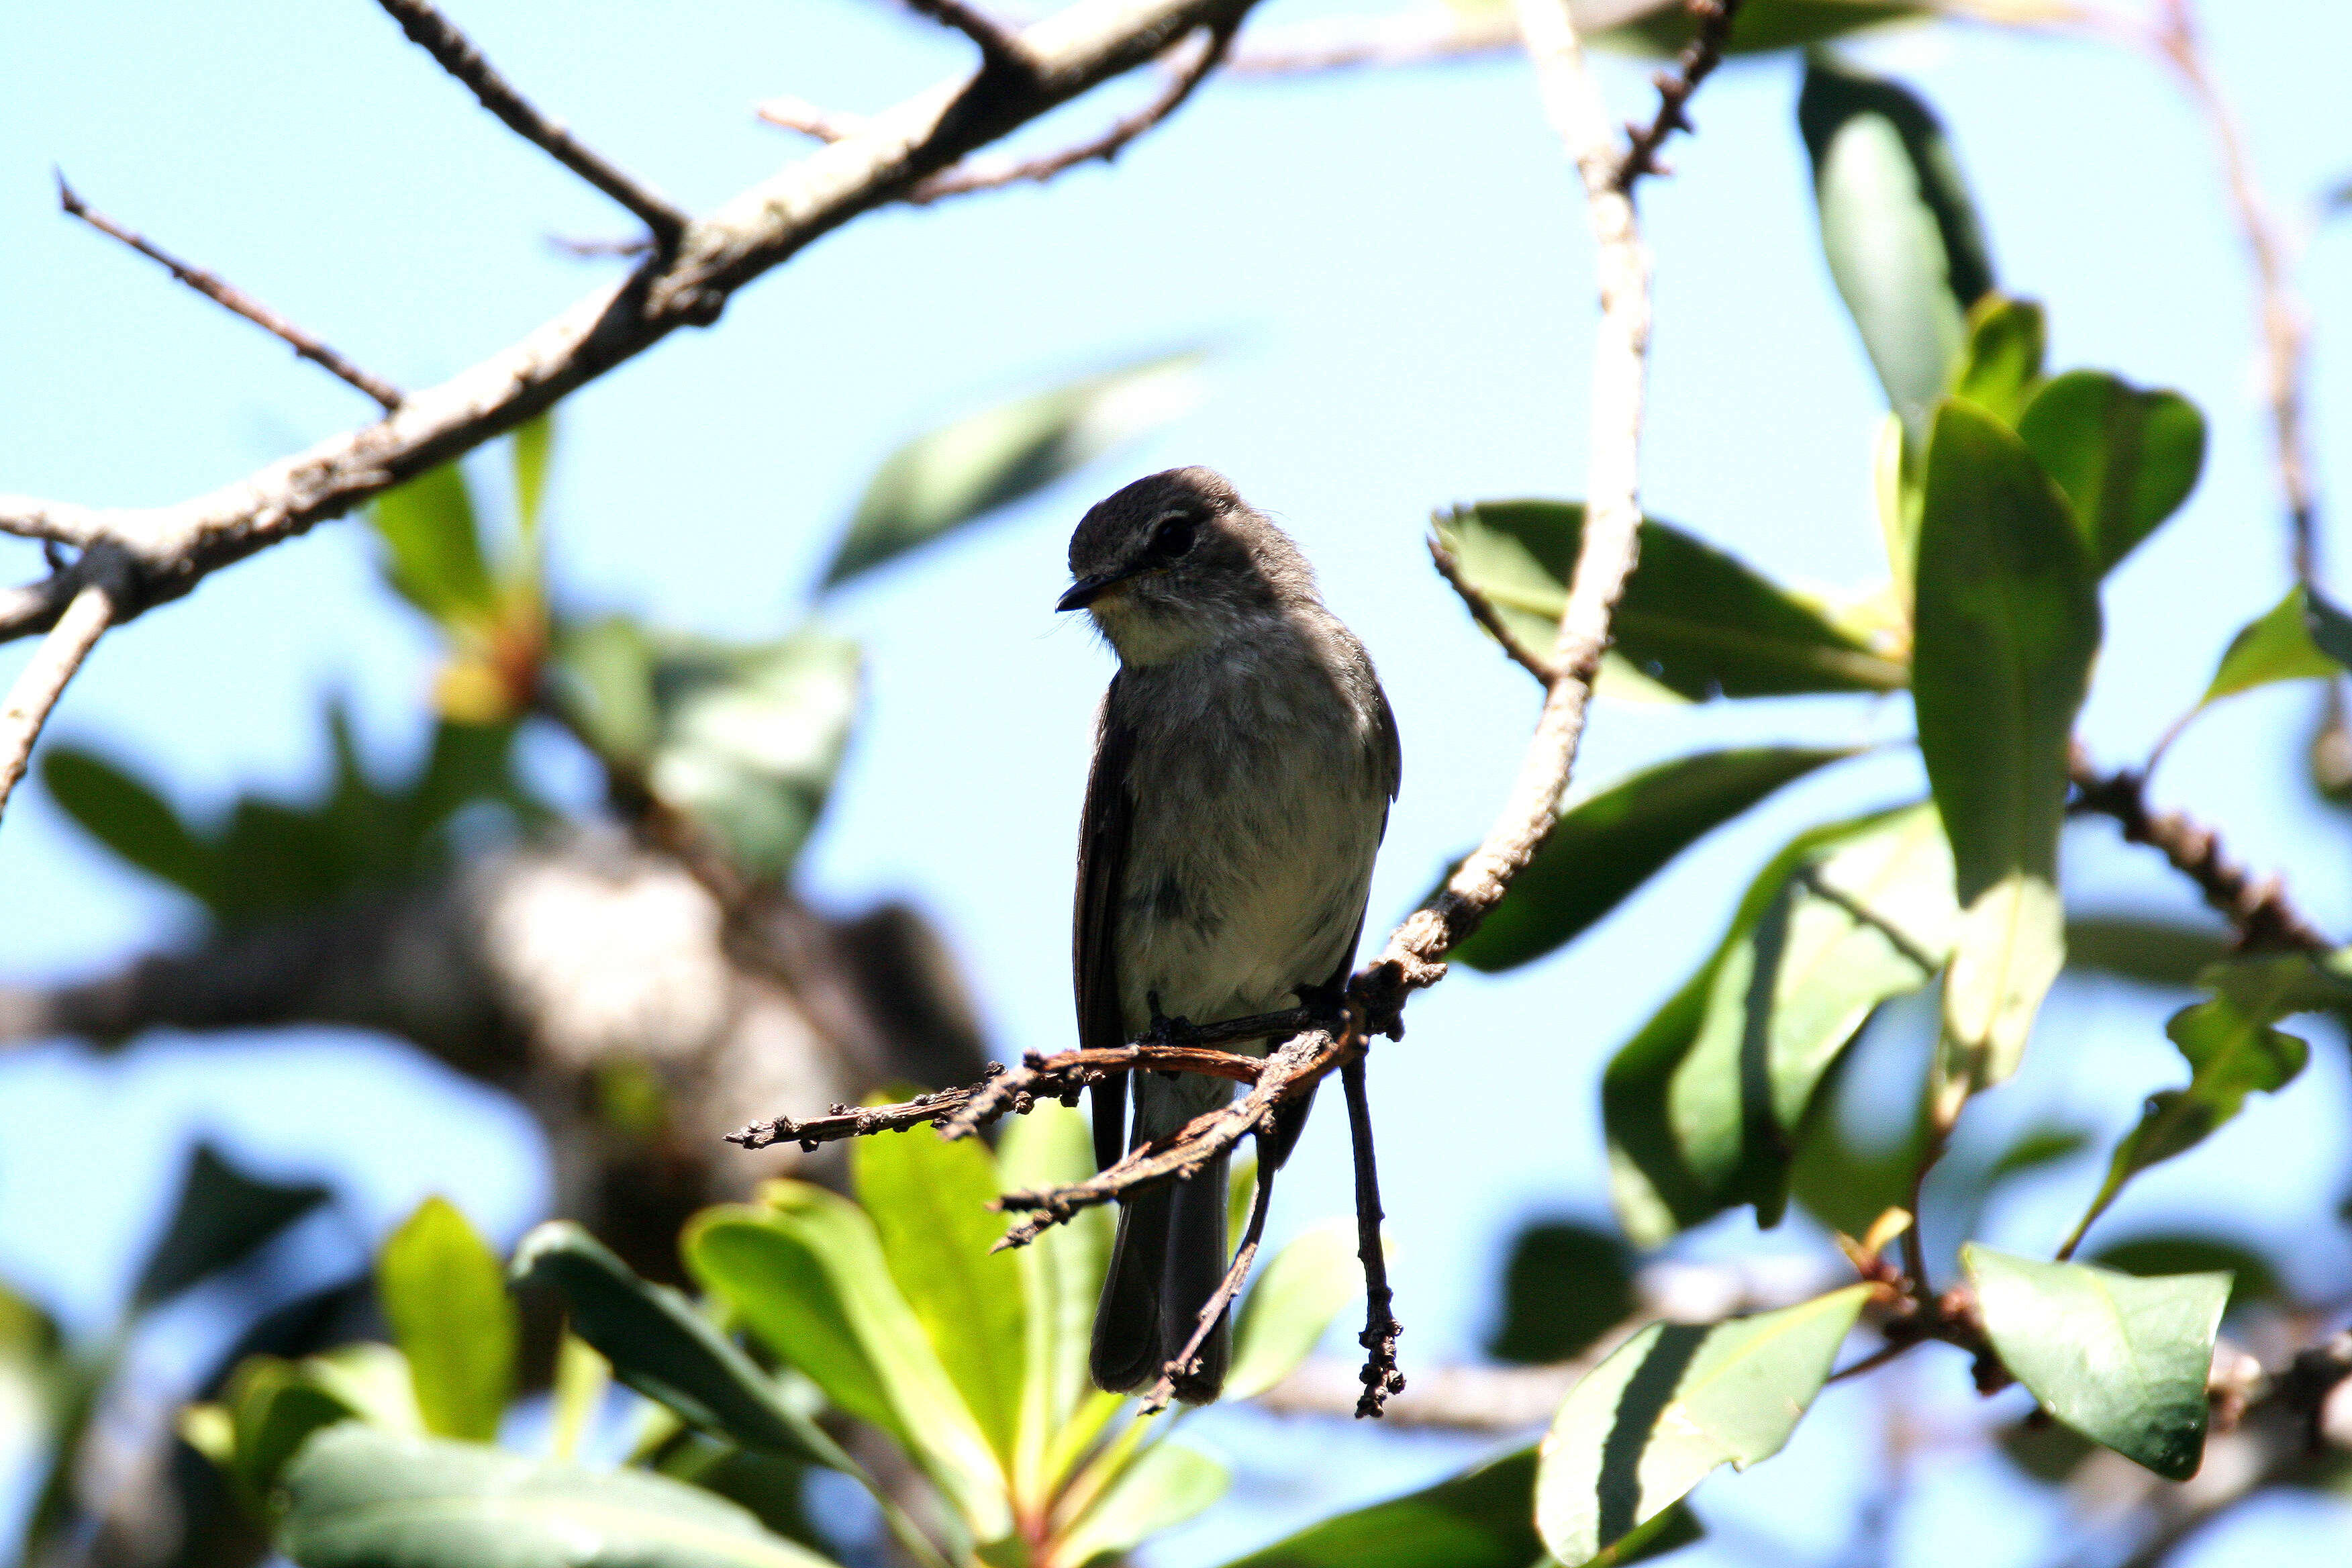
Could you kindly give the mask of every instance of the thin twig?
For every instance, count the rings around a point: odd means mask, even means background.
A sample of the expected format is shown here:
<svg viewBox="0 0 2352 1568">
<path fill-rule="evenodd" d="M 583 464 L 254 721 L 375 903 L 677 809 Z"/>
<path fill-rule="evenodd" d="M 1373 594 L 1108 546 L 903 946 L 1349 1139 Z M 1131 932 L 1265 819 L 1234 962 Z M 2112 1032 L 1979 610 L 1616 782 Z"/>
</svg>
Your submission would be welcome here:
<svg viewBox="0 0 2352 1568">
<path fill-rule="evenodd" d="M 763 100 L 755 107 L 755 116 L 761 122 L 793 131 L 827 143 L 843 141 L 863 132 L 868 123 L 866 117 L 828 110 L 804 99 L 789 95 L 779 95 Z"/>
<path fill-rule="evenodd" d="M 55 174 L 60 206 L 67 213 L 166 268 L 176 279 L 287 342 L 300 358 L 310 361 L 377 402 L 387 413 L 398 409 L 404 395 L 396 386 L 367 371 L 282 315 L 211 273 L 186 263 L 85 203 L 59 172 Z"/>
<path fill-rule="evenodd" d="M 1686 101 L 1722 59 L 1739 0 L 1686 0 L 1695 24 L 1695 37 L 1680 54 L 1675 70 L 1653 75 L 1661 100 L 1652 121 L 1645 126 L 1628 122 L 1630 143 L 1616 177 L 1620 189 L 1628 191 L 1642 175 L 1666 173 L 1657 161 L 1656 153 L 1675 132 L 1693 129 L 1684 111 Z"/>
<path fill-rule="evenodd" d="M 1271 1160 L 1260 1160 L 1252 1207 L 1243 1239 L 1219 1285 L 1197 1314 L 1195 1328 L 1178 1354 L 1168 1362 L 1142 1406 L 1143 1415 L 1155 1415 L 1166 1409 L 1174 1394 L 1177 1380 L 1194 1374 L 1201 1349 L 1230 1307 L 1257 1255 L 1271 1200 L 1274 1179 L 1278 1168 Z"/>
<path fill-rule="evenodd" d="M 1353 1157 L 1360 1262 L 1367 1285 L 1366 1325 L 1357 1341 L 1367 1353 L 1360 1377 L 1364 1388 L 1355 1410 L 1359 1418 L 1380 1418 L 1388 1398 L 1403 1391 L 1406 1382 L 1398 1366 L 1397 1340 L 1403 1330 L 1392 1312 L 1392 1294 L 1387 1279 L 1374 1142 L 1370 1123 L 1364 1058 L 1360 1055 L 1340 1068 L 1349 1113 Z"/>
<path fill-rule="evenodd" d="M 1024 182 L 1044 183 L 1076 166 L 1096 159 L 1111 163 L 1127 146 L 1174 113 L 1225 57 L 1238 25 L 1237 17 L 1211 27 L 1198 56 L 1174 74 L 1159 95 L 1140 109 L 1118 120 L 1098 136 L 1038 158 L 968 161 L 922 183 L 907 197 L 911 204 L 923 205 L 946 197 Z"/>
<path fill-rule="evenodd" d="M 113 595 L 104 582 L 92 581 L 78 592 L 0 702 L 0 811 L 4 811 L 16 785 L 26 773 L 34 744 L 65 689 L 114 617 Z"/>
<path fill-rule="evenodd" d="M 83 549 L 103 542 L 107 537 L 102 518 L 92 509 L 72 503 L 49 501 L 28 496 L 0 494 L 0 532 Z M 67 569 L 58 558 L 48 562 L 53 574 Z"/>
<path fill-rule="evenodd" d="M 551 235 L 547 237 L 550 247 L 562 254 L 576 258 L 634 257 L 648 254 L 654 249 L 654 242 L 646 237 L 602 237 Z"/>
<path fill-rule="evenodd" d="M 2069 812 L 2103 816 L 2116 821 L 2127 841 L 2157 847 L 2176 868 L 2197 884 L 2209 905 L 2231 921 L 2241 952 L 2298 951 L 2319 954 L 2333 951 L 2334 944 L 2293 905 L 2278 878 L 2257 880 L 2226 854 L 2216 832 L 2177 812 L 2151 813 L 2145 797 L 2145 775 L 2126 769 L 2102 775 L 2078 749 L 2070 761 L 2070 776 L 2075 791 Z"/>
<path fill-rule="evenodd" d="M 909 8 L 929 18 L 965 35 L 981 50 L 984 68 L 1008 68 L 1024 72 L 1031 68 L 1030 59 L 1016 32 L 963 0 L 905 0 Z"/>
<path fill-rule="evenodd" d="M 1469 578 L 1456 557 L 1433 532 L 1426 541 L 1434 567 L 1462 600 L 1475 620 L 1496 641 L 1508 657 L 1547 688 L 1557 677 L 1557 671 L 1544 657 L 1528 647 L 1517 636 L 1495 605 Z"/>
<path fill-rule="evenodd" d="M 567 168 L 645 222 L 661 254 L 675 252 L 690 220 L 681 209 L 575 139 L 562 123 L 543 115 L 500 76 L 471 41 L 426 0 L 377 0 L 411 40 L 425 50 L 446 71 L 472 91 L 483 106 L 515 132 L 543 149 Z"/>
<path fill-rule="evenodd" d="M 1372 18 L 1345 17 L 1251 29 L 1234 52 L 1229 69 L 1237 75 L 1281 75 L 1314 73 L 1360 67 L 1385 68 L 1410 66 L 1517 50 L 1520 41 L 1517 22 L 1506 11 L 1477 11 L 1443 5 Z"/>
</svg>

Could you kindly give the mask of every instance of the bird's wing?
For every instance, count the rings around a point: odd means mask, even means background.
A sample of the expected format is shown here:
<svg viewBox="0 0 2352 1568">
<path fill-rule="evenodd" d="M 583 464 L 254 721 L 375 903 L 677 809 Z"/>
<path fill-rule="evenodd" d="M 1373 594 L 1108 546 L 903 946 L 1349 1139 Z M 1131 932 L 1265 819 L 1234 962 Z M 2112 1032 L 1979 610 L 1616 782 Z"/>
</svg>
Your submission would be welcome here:
<svg viewBox="0 0 2352 1568">
<path fill-rule="evenodd" d="M 1125 1044 L 1125 1027 L 1116 962 L 1115 922 L 1134 808 L 1127 781 L 1136 737 L 1131 728 L 1117 718 L 1115 675 L 1099 711 L 1096 752 L 1089 776 L 1078 847 L 1073 958 L 1078 1031 L 1082 1049 L 1114 1048 Z M 1091 1089 L 1095 1150 L 1099 1168 L 1114 1163 L 1125 1152 L 1127 1082 L 1125 1074 L 1112 1074 Z"/>
</svg>

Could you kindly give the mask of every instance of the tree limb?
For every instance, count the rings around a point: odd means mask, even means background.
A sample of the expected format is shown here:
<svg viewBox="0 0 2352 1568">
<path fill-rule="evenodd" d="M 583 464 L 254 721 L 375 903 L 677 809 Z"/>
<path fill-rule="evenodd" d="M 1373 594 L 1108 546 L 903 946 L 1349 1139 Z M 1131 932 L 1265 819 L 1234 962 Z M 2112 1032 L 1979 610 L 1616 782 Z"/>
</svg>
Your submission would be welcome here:
<svg viewBox="0 0 2352 1568">
<path fill-rule="evenodd" d="M 0 702 L 0 810 L 4 810 L 13 790 L 25 774 L 35 742 L 67 685 L 114 618 L 115 600 L 107 583 L 92 580 L 79 589 Z"/>
</svg>

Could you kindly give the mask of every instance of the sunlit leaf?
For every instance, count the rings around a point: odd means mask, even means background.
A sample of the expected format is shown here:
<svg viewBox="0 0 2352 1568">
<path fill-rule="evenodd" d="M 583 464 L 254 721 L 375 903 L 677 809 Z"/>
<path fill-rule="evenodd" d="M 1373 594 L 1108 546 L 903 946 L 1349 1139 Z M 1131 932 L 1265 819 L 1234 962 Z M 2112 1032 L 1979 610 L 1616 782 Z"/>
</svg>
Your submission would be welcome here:
<svg viewBox="0 0 2352 1568">
<path fill-rule="evenodd" d="M 234 1165 L 208 1142 L 199 1142 L 192 1152 L 174 1206 L 132 1292 L 132 1311 L 144 1311 L 220 1271 L 235 1267 L 329 1198 L 328 1189 L 313 1184 L 284 1184 L 256 1177 Z"/>
<path fill-rule="evenodd" d="M 2205 422 L 2196 407 L 2175 392 L 2142 390 L 2105 373 L 2076 370 L 2042 384 L 2021 413 L 2009 419 L 2030 451 L 2069 499 L 2097 574 L 2108 572 L 2184 502 L 2200 473 L 2205 447 Z"/>
<path fill-rule="evenodd" d="M 891 455 L 875 475 L 819 586 L 826 589 L 972 521 L 1055 480 L 1124 442 L 1173 421 L 1199 402 L 1202 353 L 1190 353 L 1147 362 L 974 414 L 919 437 Z"/>
<path fill-rule="evenodd" d="M 1982 408 L 2002 423 L 2013 426 L 2042 383 L 2045 335 L 2044 313 L 2038 303 L 1990 293 L 1978 300 L 1969 314 L 1967 347 L 1957 364 L 1950 391 Z"/>
<path fill-rule="evenodd" d="M 2333 678 L 2345 673 L 2345 666 L 2321 650 L 2311 636 L 2311 616 L 2305 589 L 2299 584 L 2271 610 L 2242 628 L 2231 640 L 2200 704 L 2208 704 L 2272 682 L 2303 679 Z"/>
<path fill-rule="evenodd" d="M 1936 1058 L 1937 1117 L 1947 1125 L 1969 1094 L 2004 1080 L 2016 1068 L 2041 1000 L 2063 963 L 2063 921 L 2055 882 L 2073 723 L 2084 695 L 2101 630 L 2096 584 L 2066 501 L 2013 433 L 1971 405 L 1948 399 L 1937 412 L 1927 462 L 1915 607 L 1914 696 L 1920 747 L 1954 858 L 1957 894 L 1965 912 L 1945 992 L 1945 1037 Z"/>
<path fill-rule="evenodd" d="M 1091 1325 L 1110 1252 L 1115 1221 L 1108 1209 L 1092 1207 L 1016 1251 L 1024 1297 L 1027 1345 L 1020 1436 L 1015 1471 L 1024 1497 L 1045 1496 L 1123 1402 L 1093 1390 L 1087 1365 Z M 1090 1128 L 1084 1113 L 1057 1105 L 1045 1103 L 1024 1117 L 1009 1119 L 999 1147 L 999 1175 L 1005 1190 L 1030 1189 L 1084 1179 L 1095 1172 Z"/>
<path fill-rule="evenodd" d="M 1902 417 L 1913 447 L 1924 449 L 1936 401 L 1947 389 L 1968 342 L 1968 313 L 1994 286 L 1993 272 L 1973 203 L 1939 122 L 1918 97 L 1894 82 L 1867 77 L 1818 54 L 1810 57 L 1798 107 L 1799 124 L 1810 154 L 1823 247 L 1832 273 L 1894 409 Z"/>
<path fill-rule="evenodd" d="M 1776 1224 L 1784 1207 L 1797 1132 L 1824 1078 L 1874 1006 L 1927 983 L 1943 962 L 1956 924 L 1948 851 L 1932 808 L 1919 805 L 1815 829 L 1795 839 L 1749 886 L 1721 943 L 1702 968 L 1612 1059 L 1603 1078 L 1602 1106 L 1611 1159 L 1612 1197 L 1630 1237 L 1648 1247 L 1740 1203 L 1756 1204 L 1759 1224 Z"/>
<path fill-rule="evenodd" d="M 1906 672 L 1837 628 L 1818 609 L 1685 531 L 1653 520 L 1640 528 L 1640 560 L 1612 623 L 1616 650 L 1636 671 L 1688 699 L 1900 689 Z M 1433 519 L 1438 539 L 1458 560 L 1465 578 L 1489 598 L 1523 644 L 1549 654 L 1581 540 L 1581 503 L 1544 500 L 1503 500 L 1456 509 Z"/>
<path fill-rule="evenodd" d="M 1499 1361 L 1526 1364 L 1555 1363 L 1577 1355 L 1632 1313 L 1636 1304 L 1632 1251 L 1618 1236 L 1587 1226 L 1562 1221 L 1528 1225 L 1515 1238 L 1503 1275 L 1501 1321 L 1487 1349 Z"/>
<path fill-rule="evenodd" d="M 1224 1398 L 1245 1400 L 1274 1386 L 1306 1359 L 1340 1310 L 1360 1294 L 1363 1281 L 1357 1258 L 1354 1221 L 1337 1217 L 1307 1230 L 1273 1257 L 1259 1273 L 1244 1299 L 1235 1325 L 1233 1359 L 1224 1387 Z"/>
<path fill-rule="evenodd" d="M 1570 942 L 1603 917 L 1677 855 L 1709 832 L 1739 816 L 1780 788 L 1822 766 L 1855 754 L 1852 750 L 1761 747 L 1696 753 L 1657 764 L 1616 783 L 1566 810 L 1530 863 L 1514 879 L 1507 897 L 1451 956 L 1482 972 L 1499 972 L 1532 961 Z"/>
<path fill-rule="evenodd" d="M 355 1424 L 325 1431 L 307 1444 L 283 1475 L 287 1509 L 278 1545 L 301 1568 L 579 1568 L 589 1563 L 646 1568 L 824 1568 L 826 1560 L 762 1530 L 748 1511 L 710 1493 L 638 1470 L 599 1471 L 532 1460 L 476 1445 L 388 1435 Z"/>
<path fill-rule="evenodd" d="M 476 515 L 460 467 L 452 461 L 383 493 L 368 510 L 369 521 L 387 547 L 386 574 L 394 587 L 413 605 L 447 628 L 478 627 L 495 619 L 499 596 L 484 555 Z"/>
<path fill-rule="evenodd" d="M 560 1340 L 551 1393 L 552 1413 L 550 1451 L 555 1459 L 575 1458 L 583 1441 L 592 1435 L 613 1384 L 611 1363 L 576 1333 L 566 1331 Z"/>
<path fill-rule="evenodd" d="M 1708 1327 L 1659 1323 L 1641 1331 L 1581 1380 L 1564 1401 L 1544 1442 L 1536 1490 L 1536 1524 L 1552 1556 L 1570 1567 L 1634 1549 L 1667 1521 L 1672 1505 L 1725 1462 L 1741 1469 L 1778 1453 L 1831 1372 L 1832 1359 L 1872 1291 L 1859 1284 L 1790 1308 Z"/>
<path fill-rule="evenodd" d="M 1162 1441 L 1151 1447 L 1107 1488 L 1091 1510 L 1061 1540 L 1057 1560 L 1081 1565 L 1107 1554 L 1126 1553 L 1152 1535 L 1183 1523 L 1217 1501 L 1230 1486 L 1230 1474 L 1223 1464 L 1183 1445 Z"/>
<path fill-rule="evenodd" d="M 2206 1273 L 2144 1279 L 2086 1265 L 2039 1262 L 2003 1254 L 1970 1242 L 1960 1252 L 1988 1333 L 2003 1363 L 2060 1422 L 2170 1479 L 2185 1479 L 2199 1468 L 2207 1423 L 2206 1386 L 2215 1335 L 2231 1289 L 2228 1274 Z"/>
<path fill-rule="evenodd" d="M 285 1465 L 311 1436 L 327 1426 L 358 1416 L 361 1413 L 298 1363 L 273 1357 L 251 1357 L 236 1368 L 224 1392 L 224 1413 L 228 1423 L 226 1454 L 216 1458 L 248 1510 L 260 1516 Z"/>
<path fill-rule="evenodd" d="M 552 412 L 540 414 L 516 428 L 512 437 L 511 458 L 518 521 L 526 541 L 535 540 L 539 533 L 544 495 L 552 456 L 554 437 Z"/>
<path fill-rule="evenodd" d="M 502 1415 L 515 1387 L 519 1327 L 499 1261 L 461 1213 L 445 1199 L 429 1196 L 380 1248 L 376 1270 L 378 1296 L 394 1339 L 408 1361 L 418 1405 L 428 1432 L 482 1443 L 495 1441 Z"/>
</svg>

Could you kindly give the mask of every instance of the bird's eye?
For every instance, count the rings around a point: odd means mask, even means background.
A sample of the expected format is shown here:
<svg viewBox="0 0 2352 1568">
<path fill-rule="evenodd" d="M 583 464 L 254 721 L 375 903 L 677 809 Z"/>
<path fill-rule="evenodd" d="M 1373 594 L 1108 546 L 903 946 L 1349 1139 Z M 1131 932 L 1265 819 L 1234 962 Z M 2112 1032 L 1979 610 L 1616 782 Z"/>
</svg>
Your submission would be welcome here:
<svg viewBox="0 0 2352 1568">
<path fill-rule="evenodd" d="M 1195 541 L 1195 524 L 1190 518 L 1179 516 L 1162 521 L 1153 531 L 1148 547 L 1151 555 L 1160 560 L 1170 561 L 1181 556 L 1191 549 Z"/>
</svg>

